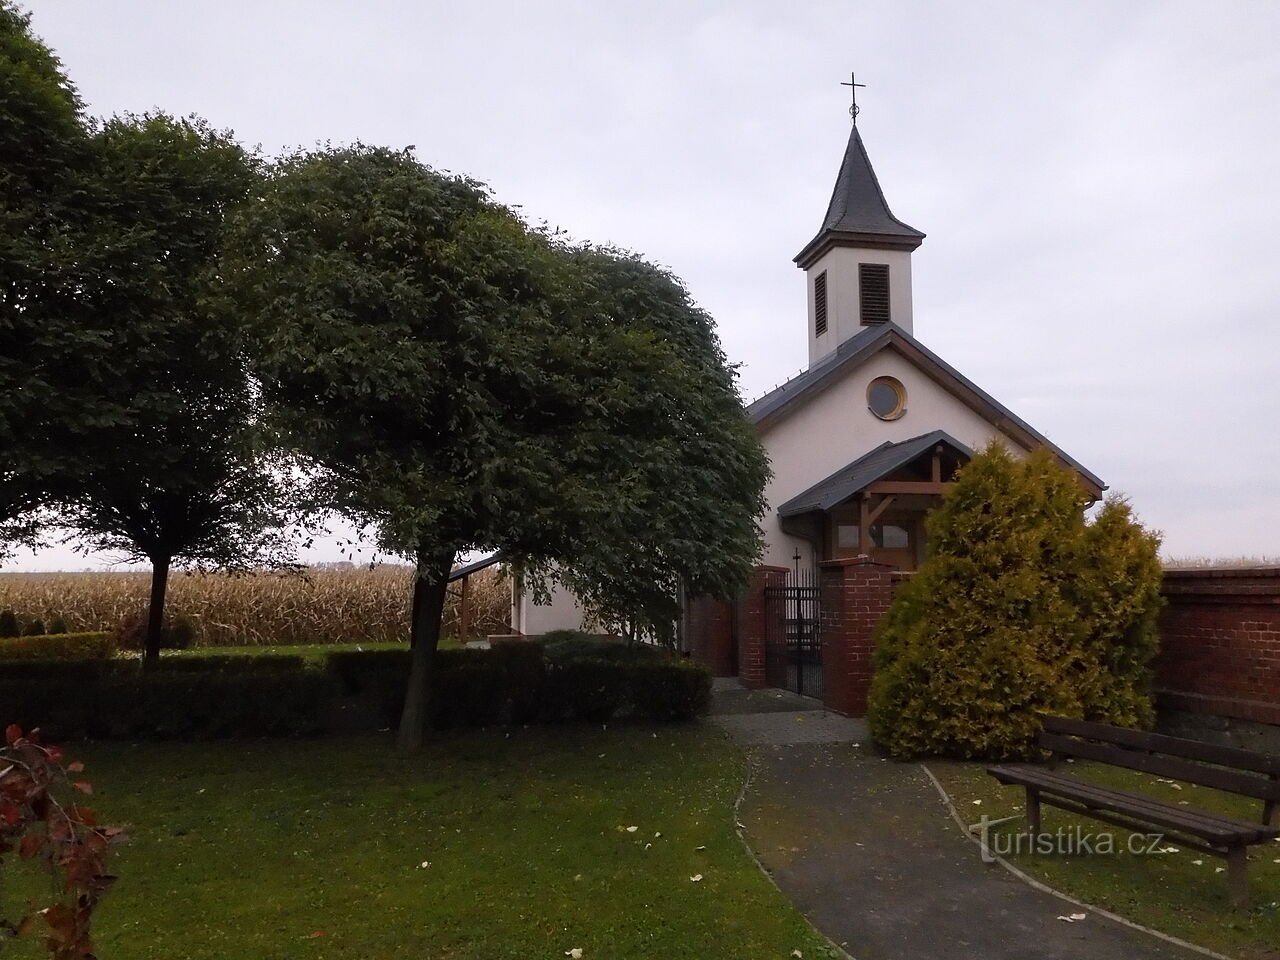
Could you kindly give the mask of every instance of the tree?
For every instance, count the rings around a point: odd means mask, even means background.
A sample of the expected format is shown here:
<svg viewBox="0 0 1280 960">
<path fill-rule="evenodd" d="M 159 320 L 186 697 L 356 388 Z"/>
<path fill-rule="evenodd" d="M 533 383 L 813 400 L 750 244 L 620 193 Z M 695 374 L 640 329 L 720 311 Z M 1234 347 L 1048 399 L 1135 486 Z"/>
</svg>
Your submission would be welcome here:
<svg viewBox="0 0 1280 960">
<path fill-rule="evenodd" d="M 1091 525 L 1083 516 L 1088 497 L 1074 474 L 1043 449 L 1019 460 L 995 441 L 960 471 L 957 481 L 928 519 L 930 554 L 917 573 L 900 589 L 878 632 L 868 718 L 875 739 L 896 756 L 937 754 L 992 758 L 1029 755 L 1034 749 L 1039 711 L 1129 726 L 1151 722 L 1150 677 L 1161 576 L 1157 536 L 1140 527 L 1122 501 L 1109 501 Z"/>
<path fill-rule="evenodd" d="M 412 558 L 416 568 L 411 633 L 413 656 L 398 744 L 404 752 L 420 746 L 425 730 L 431 674 L 448 576 L 455 557 L 464 550 L 500 548 L 534 575 L 554 570 L 579 570 L 584 582 L 642 529 L 647 519 L 639 493 L 661 488 L 660 464 L 675 464 L 670 453 L 648 470 L 645 450 L 627 449 L 624 437 L 645 435 L 639 423 L 681 415 L 673 393 L 646 378 L 662 375 L 661 360 L 680 362 L 715 343 L 705 332 L 679 329 L 673 312 L 666 332 L 656 325 L 634 330 L 601 314 L 607 269 L 586 270 L 588 255 L 576 257 L 553 236 L 529 228 L 474 181 L 436 173 L 405 153 L 357 146 L 288 157 L 277 166 L 260 204 L 246 210 L 238 234 L 246 247 L 245 270 L 237 279 L 245 310 L 262 319 L 261 383 L 285 433 L 315 471 L 314 497 L 375 530 L 382 548 Z M 647 431 L 672 444 L 682 431 L 669 423 Z M 713 352 L 700 360 L 714 368 L 723 358 Z M 644 350 L 652 356 L 642 368 L 633 365 Z M 682 374 L 685 385 L 712 380 Z M 608 346 L 636 351 L 609 355 Z"/>
<path fill-rule="evenodd" d="M 168 574 L 175 565 L 242 566 L 277 555 L 282 502 L 280 474 L 272 470 L 270 438 L 263 433 L 256 389 L 250 376 L 248 323 L 239 313 L 224 306 L 217 260 L 227 211 L 244 200 L 257 180 L 256 162 L 228 134 L 215 131 L 202 121 L 155 114 L 112 119 L 95 131 L 92 198 L 104 242 L 94 255 L 95 276 L 78 322 L 81 334 L 107 345 L 90 363 L 68 364 L 54 390 L 95 414 L 93 425 L 80 440 L 80 468 L 63 501 L 64 518 L 84 545 L 150 561 L 153 571 L 143 663 L 154 664 L 160 652 Z"/>
<path fill-rule="evenodd" d="M 74 458 L 74 448 L 51 443 L 53 436 L 66 436 L 85 416 L 51 390 L 48 375 L 78 348 L 85 348 L 65 321 L 74 311 L 81 286 L 77 275 L 90 222 L 85 216 L 80 187 L 89 153 L 80 99 L 51 50 L 31 33 L 30 17 L 7 0 L 0 0 L 0 560 L 8 544 L 33 542 L 38 528 L 37 513 Z"/>
<path fill-rule="evenodd" d="M 709 315 L 694 304 L 685 286 L 669 272 L 622 251 L 586 247 L 567 251 L 575 275 L 573 308 L 580 314 L 579 337 L 595 388 L 590 399 L 597 409 L 595 420 L 608 428 L 585 435 L 579 462 L 607 496 L 586 504 L 595 508 L 589 524 L 595 534 L 587 548 L 546 572 L 570 587 L 589 614 L 612 632 L 670 643 L 684 594 L 730 597 L 743 585 L 758 554 L 767 460 L 736 391 L 735 372 L 726 360 Z"/>
</svg>

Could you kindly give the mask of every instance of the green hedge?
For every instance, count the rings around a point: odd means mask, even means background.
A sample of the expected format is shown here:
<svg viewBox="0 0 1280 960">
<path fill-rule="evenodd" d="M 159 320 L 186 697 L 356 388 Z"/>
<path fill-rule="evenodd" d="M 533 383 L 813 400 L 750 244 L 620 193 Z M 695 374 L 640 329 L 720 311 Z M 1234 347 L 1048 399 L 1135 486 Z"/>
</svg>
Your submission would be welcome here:
<svg viewBox="0 0 1280 960">
<path fill-rule="evenodd" d="M 49 738 L 66 740 L 80 738 L 176 738 L 249 737 L 271 735 L 304 735 L 326 730 L 337 690 L 334 679 L 321 671 L 296 672 L 272 670 L 259 673 L 119 672 L 106 674 L 86 683 L 70 686 L 19 679 L 0 678 L 0 699 L 7 722 L 16 722 L 27 728 L 39 727 Z"/>
<path fill-rule="evenodd" d="M 301 657 L 286 655 L 243 656 L 219 655 L 162 658 L 156 669 L 143 672 L 137 659 L 35 660 L 0 662 L 0 722 L 40 728 L 51 738 L 196 738 L 315 734 L 333 730 L 356 731 L 394 727 L 399 720 L 410 663 L 408 650 L 331 651 L 323 668 L 309 668 Z M 629 662 L 585 657 L 553 661 L 544 657 L 541 644 L 530 641 L 508 641 L 487 650 L 442 650 L 435 657 L 431 722 L 438 729 L 497 724 L 576 720 L 603 722 L 622 712 L 655 720 L 687 720 L 705 712 L 710 696 L 710 677 L 705 668 L 683 661 L 647 656 Z"/>
<path fill-rule="evenodd" d="M 38 635 L 0 639 L 0 660 L 29 659 L 79 659 L 108 657 L 112 652 L 113 644 L 111 634 L 105 631 Z"/>
</svg>

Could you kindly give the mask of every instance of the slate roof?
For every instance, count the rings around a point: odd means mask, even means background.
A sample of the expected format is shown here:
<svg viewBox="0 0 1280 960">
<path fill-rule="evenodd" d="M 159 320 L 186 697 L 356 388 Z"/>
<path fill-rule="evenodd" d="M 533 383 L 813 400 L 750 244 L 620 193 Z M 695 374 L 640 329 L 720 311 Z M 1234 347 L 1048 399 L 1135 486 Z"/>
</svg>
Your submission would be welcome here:
<svg viewBox="0 0 1280 960">
<path fill-rule="evenodd" d="M 868 327 L 838 346 L 834 351 L 803 372 L 747 406 L 747 412 L 752 422 L 762 428 L 783 417 L 879 351 L 895 344 L 918 366 L 923 366 L 952 393 L 981 408 L 983 415 L 1030 446 L 1043 445 L 1100 491 L 1107 489 L 1104 482 L 989 394 L 927 348 L 906 331 L 892 322 Z"/>
<path fill-rule="evenodd" d="M 846 239 L 851 242 L 866 243 L 913 249 L 919 245 L 925 234 L 903 222 L 893 215 L 886 201 L 857 128 L 853 125 L 825 218 L 817 234 L 794 259 L 803 266 L 830 240 Z"/>
<path fill-rule="evenodd" d="M 885 442 L 780 506 L 777 511 L 780 517 L 791 517 L 817 510 L 828 511 L 870 485 L 941 444 L 950 447 L 954 453 L 967 459 L 972 457 L 972 451 L 940 429 L 921 436 L 898 442 Z"/>
</svg>

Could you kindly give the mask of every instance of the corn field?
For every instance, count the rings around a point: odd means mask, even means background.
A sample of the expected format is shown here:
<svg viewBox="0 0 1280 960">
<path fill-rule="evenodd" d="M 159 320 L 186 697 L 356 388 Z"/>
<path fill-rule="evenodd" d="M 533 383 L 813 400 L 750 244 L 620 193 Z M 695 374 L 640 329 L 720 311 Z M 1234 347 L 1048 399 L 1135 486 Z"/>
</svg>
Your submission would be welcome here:
<svg viewBox="0 0 1280 960">
<path fill-rule="evenodd" d="M 188 617 L 195 626 L 197 646 L 316 644 L 407 640 L 412 569 L 404 566 L 384 565 L 375 567 L 318 567 L 295 573 L 260 572 L 240 575 L 177 572 L 171 576 L 166 608 L 168 615 Z M 145 612 L 150 585 L 150 572 L 0 573 L 0 610 L 12 609 L 23 622 L 61 616 L 71 631 L 113 629 Z M 510 586 L 500 567 L 490 567 L 469 577 L 470 635 L 479 637 L 508 631 Z M 459 583 L 450 587 L 444 618 L 444 635 L 459 635 Z"/>
</svg>

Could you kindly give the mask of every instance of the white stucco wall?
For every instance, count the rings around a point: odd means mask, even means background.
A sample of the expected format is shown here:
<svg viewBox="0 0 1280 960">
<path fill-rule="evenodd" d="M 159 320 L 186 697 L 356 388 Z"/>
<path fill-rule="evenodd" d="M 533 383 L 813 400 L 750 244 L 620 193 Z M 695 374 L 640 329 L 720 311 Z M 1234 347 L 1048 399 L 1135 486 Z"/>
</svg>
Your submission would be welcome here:
<svg viewBox="0 0 1280 960">
<path fill-rule="evenodd" d="M 811 364 L 832 351 L 840 344 L 864 329 L 860 322 L 858 267 L 860 263 L 889 264 L 890 320 L 908 332 L 912 332 L 911 255 L 908 251 L 835 246 L 806 270 L 809 359 Z M 822 337 L 815 337 L 815 316 L 814 285 L 816 277 L 823 272 L 827 272 L 828 328 Z"/>
<path fill-rule="evenodd" d="M 518 578 L 512 578 L 512 631 L 533 637 L 556 629 L 584 630 L 583 613 L 573 594 L 558 585 L 551 592 L 550 603 L 544 604 L 535 603 L 531 596 L 520 589 Z"/>
<path fill-rule="evenodd" d="M 996 428 L 891 349 L 885 349 L 767 430 L 761 437 L 775 473 L 765 490 L 769 504 L 762 526 L 765 537 L 763 563 L 791 567 L 796 549 L 800 549 L 802 566 L 814 562 L 813 544 L 782 532 L 775 508 L 884 442 L 898 442 L 940 429 L 976 451 L 997 434 Z M 895 421 L 881 421 L 867 407 L 866 388 L 878 376 L 893 376 L 902 383 L 907 393 L 906 412 Z M 1005 442 L 1014 450 L 1021 449 L 1006 437 Z"/>
</svg>

